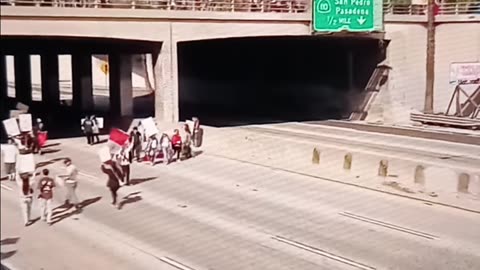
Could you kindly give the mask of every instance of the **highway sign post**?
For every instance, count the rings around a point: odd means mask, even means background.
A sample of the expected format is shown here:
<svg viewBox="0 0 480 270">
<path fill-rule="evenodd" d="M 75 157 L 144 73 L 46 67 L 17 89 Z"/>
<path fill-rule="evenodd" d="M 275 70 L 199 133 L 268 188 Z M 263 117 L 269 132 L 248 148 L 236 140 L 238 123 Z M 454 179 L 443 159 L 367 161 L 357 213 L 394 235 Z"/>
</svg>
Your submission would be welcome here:
<svg viewBox="0 0 480 270">
<path fill-rule="evenodd" d="M 375 0 L 314 0 L 313 17 L 313 30 L 320 32 L 338 32 L 342 31 L 359 32 L 369 32 L 375 30 L 375 23 L 376 7 Z"/>
</svg>

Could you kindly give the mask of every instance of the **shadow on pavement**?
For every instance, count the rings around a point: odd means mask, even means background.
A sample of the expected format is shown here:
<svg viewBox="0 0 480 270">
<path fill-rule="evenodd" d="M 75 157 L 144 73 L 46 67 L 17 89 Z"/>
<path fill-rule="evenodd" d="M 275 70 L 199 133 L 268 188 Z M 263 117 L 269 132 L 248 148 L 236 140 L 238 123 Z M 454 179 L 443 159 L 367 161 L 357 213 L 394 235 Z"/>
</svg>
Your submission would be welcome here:
<svg viewBox="0 0 480 270">
<path fill-rule="evenodd" d="M 0 257 L 1 261 L 2 260 L 12 257 L 17 251 L 15 249 L 14 251 L 4 252 L 6 253 L 1 252 Z"/>
<path fill-rule="evenodd" d="M 78 204 L 78 210 L 74 211 L 68 212 L 69 211 L 71 207 L 64 205 L 59 206 L 54 209 L 53 210 L 52 225 L 57 223 L 65 219 L 81 212 L 84 208 L 101 200 L 102 196 L 98 196 L 100 197 L 97 197 L 85 200 Z"/>
<path fill-rule="evenodd" d="M 0 241 L 0 245 L 11 245 L 16 244 L 19 240 L 21 238 L 17 237 L 13 237 L 15 238 L 7 238 Z"/>
<path fill-rule="evenodd" d="M 141 178 L 131 179 L 130 182 L 131 185 L 136 185 L 141 184 L 145 182 L 151 181 L 156 179 L 156 177 L 149 177 L 147 178 Z"/>
<path fill-rule="evenodd" d="M 55 153 L 61 151 L 60 149 L 42 149 L 42 154 L 48 154 Z"/>
<path fill-rule="evenodd" d="M 42 147 L 42 149 L 48 148 L 51 147 L 58 146 L 61 144 L 59 143 L 53 143 L 51 144 L 47 144 Z"/>
<path fill-rule="evenodd" d="M 47 166 L 59 161 L 63 161 L 63 160 L 67 159 L 67 157 L 63 157 L 61 158 L 57 158 L 47 161 L 37 163 L 36 166 L 37 169 L 43 167 Z"/>
<path fill-rule="evenodd" d="M 128 196 L 123 197 L 119 204 L 119 209 L 122 209 L 125 205 L 134 203 L 142 200 L 142 198 L 139 194 L 142 192 L 134 192 L 127 195 Z"/>
</svg>

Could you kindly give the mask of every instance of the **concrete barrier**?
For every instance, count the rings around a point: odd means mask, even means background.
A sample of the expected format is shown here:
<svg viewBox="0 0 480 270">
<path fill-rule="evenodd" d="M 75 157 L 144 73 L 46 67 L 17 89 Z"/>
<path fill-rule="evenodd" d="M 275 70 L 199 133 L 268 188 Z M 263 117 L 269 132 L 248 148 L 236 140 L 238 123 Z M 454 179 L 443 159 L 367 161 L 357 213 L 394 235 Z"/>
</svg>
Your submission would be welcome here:
<svg viewBox="0 0 480 270">
<path fill-rule="evenodd" d="M 344 157 L 344 163 L 343 168 L 346 170 L 351 170 L 352 164 L 352 158 L 353 158 L 351 153 L 347 153 Z"/>
<path fill-rule="evenodd" d="M 385 177 L 389 176 L 388 175 L 388 160 L 380 160 L 379 165 L 378 172 L 378 176 Z"/>
<path fill-rule="evenodd" d="M 314 164 L 319 164 L 320 162 L 320 153 L 317 148 L 315 148 L 313 149 L 312 162 Z"/>
<path fill-rule="evenodd" d="M 466 173 L 462 173 L 459 175 L 457 187 L 457 191 L 463 193 L 468 193 L 470 181 L 470 175 Z"/>
<path fill-rule="evenodd" d="M 470 194 L 471 194 L 479 200 L 480 200 L 480 174 L 474 174 L 470 180 L 471 180 L 469 184 L 468 190 Z"/>
<path fill-rule="evenodd" d="M 471 176 L 475 174 L 480 174 L 480 170 L 466 166 L 454 167 L 458 165 L 449 166 L 448 162 L 432 158 L 429 160 L 396 153 L 390 154 L 383 154 L 372 151 L 368 152 L 352 150 L 350 146 L 341 147 L 304 140 L 300 141 L 288 138 L 279 138 L 274 135 L 262 134 L 254 131 L 222 130 L 221 138 L 208 138 L 209 143 L 205 144 L 203 148 L 207 152 L 234 159 L 285 170 L 367 187 L 427 199 L 433 199 L 428 194 L 435 194 L 438 200 L 455 201 L 458 191 L 478 194 L 480 189 L 480 180 Z M 467 185 L 464 179 L 459 183 L 462 174 L 471 175 Z M 388 182 L 396 185 L 387 186 Z M 355 163 L 352 162 L 355 156 Z"/>
</svg>

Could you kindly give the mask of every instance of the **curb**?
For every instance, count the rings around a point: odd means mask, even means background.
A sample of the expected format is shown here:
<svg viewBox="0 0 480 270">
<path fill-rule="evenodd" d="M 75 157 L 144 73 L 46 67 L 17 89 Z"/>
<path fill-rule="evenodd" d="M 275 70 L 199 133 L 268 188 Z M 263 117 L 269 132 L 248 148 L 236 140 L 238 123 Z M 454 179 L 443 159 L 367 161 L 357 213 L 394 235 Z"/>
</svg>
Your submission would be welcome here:
<svg viewBox="0 0 480 270">
<path fill-rule="evenodd" d="M 298 172 L 290 170 L 273 167 L 266 165 L 259 164 L 247 161 L 236 159 L 221 155 L 208 153 L 203 153 L 206 155 L 220 158 L 224 158 L 230 160 L 252 165 L 258 166 L 270 169 L 289 173 L 328 181 L 340 184 L 347 185 L 368 190 L 396 196 L 414 200 L 435 205 L 438 205 L 465 211 L 477 214 L 480 214 L 480 210 L 475 210 L 459 206 L 423 199 L 407 195 L 397 193 L 378 189 L 364 186 L 352 183 L 350 183 L 330 178 L 317 176 L 306 173 Z"/>
</svg>

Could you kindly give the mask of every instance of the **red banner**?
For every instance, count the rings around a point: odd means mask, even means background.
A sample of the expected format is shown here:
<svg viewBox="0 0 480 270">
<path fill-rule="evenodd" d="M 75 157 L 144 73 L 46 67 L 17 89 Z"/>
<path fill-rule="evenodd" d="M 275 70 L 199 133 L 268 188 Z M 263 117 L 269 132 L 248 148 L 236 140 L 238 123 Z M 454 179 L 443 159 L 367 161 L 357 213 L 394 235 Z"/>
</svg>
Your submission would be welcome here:
<svg viewBox="0 0 480 270">
<path fill-rule="evenodd" d="M 38 139 L 39 147 L 43 147 L 47 141 L 48 137 L 48 134 L 45 130 L 45 132 L 39 132 L 38 135 Z"/>
<path fill-rule="evenodd" d="M 128 133 L 125 132 L 119 129 L 114 128 L 114 129 L 111 130 L 109 140 L 121 146 L 125 145 L 128 141 L 129 137 Z"/>
</svg>

